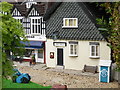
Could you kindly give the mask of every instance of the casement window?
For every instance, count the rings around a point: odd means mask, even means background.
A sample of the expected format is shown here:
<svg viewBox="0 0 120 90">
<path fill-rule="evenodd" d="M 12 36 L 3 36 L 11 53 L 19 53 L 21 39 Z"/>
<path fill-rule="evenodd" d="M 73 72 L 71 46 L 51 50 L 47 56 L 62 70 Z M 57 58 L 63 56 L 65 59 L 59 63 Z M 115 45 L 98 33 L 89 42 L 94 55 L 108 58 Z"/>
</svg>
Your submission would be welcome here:
<svg viewBox="0 0 120 90">
<path fill-rule="evenodd" d="M 91 42 L 89 43 L 90 47 L 90 58 L 99 58 L 100 56 L 100 51 L 99 53 L 100 49 L 99 51 L 100 47 L 100 46 L 98 42 Z"/>
<path fill-rule="evenodd" d="M 77 28 L 78 26 L 78 19 L 76 18 L 63 18 L 63 28 Z"/>
<path fill-rule="evenodd" d="M 26 34 L 31 34 L 30 25 L 31 19 L 29 18 L 23 18 L 23 23 L 22 21 L 24 29 Z"/>
<path fill-rule="evenodd" d="M 42 33 L 42 28 L 41 30 L 42 26 L 42 18 L 32 18 L 31 21 L 31 33 L 33 34 L 37 34 Z"/>
<path fill-rule="evenodd" d="M 22 24 L 23 20 L 22 22 L 23 17 L 12 17 L 17 20 Z"/>
<path fill-rule="evenodd" d="M 77 54 L 78 42 L 69 42 L 69 56 L 77 56 Z"/>
</svg>

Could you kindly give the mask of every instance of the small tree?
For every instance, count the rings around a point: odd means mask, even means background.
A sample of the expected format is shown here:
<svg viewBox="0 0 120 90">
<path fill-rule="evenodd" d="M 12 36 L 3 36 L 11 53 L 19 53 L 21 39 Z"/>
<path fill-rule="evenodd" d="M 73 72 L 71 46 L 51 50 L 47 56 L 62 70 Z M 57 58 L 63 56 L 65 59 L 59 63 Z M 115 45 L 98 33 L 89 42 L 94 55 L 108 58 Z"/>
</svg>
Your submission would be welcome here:
<svg viewBox="0 0 120 90">
<path fill-rule="evenodd" d="M 109 16 L 109 21 L 108 21 L 104 18 L 100 19 L 96 19 L 98 20 L 98 24 L 102 25 L 103 28 L 106 28 L 106 30 L 109 36 L 107 38 L 110 44 L 109 46 L 110 46 L 113 52 L 112 51 L 112 56 L 114 59 L 117 65 L 117 70 L 120 71 L 120 2 L 106 2 L 98 5 L 100 5 L 100 6 L 105 8 L 106 12 L 107 13 L 111 16 Z"/>
<path fill-rule="evenodd" d="M 10 51 L 14 53 L 20 53 L 24 50 L 20 47 L 24 46 L 20 43 L 22 37 L 24 42 L 26 40 L 25 36 L 21 23 L 17 20 L 13 18 L 11 14 L 12 4 L 10 4 L 6 2 L 2 2 L 1 4 L 0 2 L 0 10 L 2 10 L 0 14 L 2 20 L 0 22 L 1 30 L 0 28 L 0 33 L 2 33 L 2 58 L 3 72 L 3 76 L 7 76 L 11 74 L 12 72 L 12 66 L 10 60 L 8 60 L 8 57 L 10 53 Z M 18 47 L 20 48 L 17 48 Z"/>
</svg>

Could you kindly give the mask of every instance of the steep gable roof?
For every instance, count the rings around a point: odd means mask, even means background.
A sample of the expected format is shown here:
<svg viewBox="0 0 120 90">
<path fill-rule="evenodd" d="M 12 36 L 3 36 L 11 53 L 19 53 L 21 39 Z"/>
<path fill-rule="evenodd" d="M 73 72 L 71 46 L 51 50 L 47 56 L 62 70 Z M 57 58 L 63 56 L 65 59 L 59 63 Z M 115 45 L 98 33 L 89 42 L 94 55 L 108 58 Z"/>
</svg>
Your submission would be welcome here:
<svg viewBox="0 0 120 90">
<path fill-rule="evenodd" d="M 60 3 L 61 2 L 54 4 L 54 5 L 51 9 L 50 8 L 44 16 L 44 20 L 46 20 L 46 34 L 47 38 L 53 38 L 53 35 L 56 31 L 57 33 L 57 37 L 58 39 L 77 40 L 105 40 L 101 33 L 98 30 L 95 24 L 94 14 L 93 16 L 90 11 L 83 5 L 86 5 L 82 2 L 66 2 Z M 63 18 L 78 18 L 78 28 L 72 29 L 74 28 L 62 28 L 63 22 Z"/>
<path fill-rule="evenodd" d="M 45 3 L 42 3 L 38 4 L 34 4 L 28 9 L 27 9 L 25 4 L 20 5 L 22 4 L 15 4 L 12 10 L 12 12 L 13 12 L 15 8 L 20 12 L 21 16 L 23 16 L 27 17 L 30 13 L 33 8 L 38 12 L 40 16 L 43 16 L 45 14 L 46 6 L 45 8 Z"/>
<path fill-rule="evenodd" d="M 29 14 L 33 8 L 40 14 L 38 15 L 42 15 L 41 16 L 45 14 L 45 4 L 33 4 L 29 10 L 28 11 L 27 15 L 29 15 Z"/>
<path fill-rule="evenodd" d="M 26 15 L 26 10 L 27 10 L 25 5 L 15 4 L 12 11 L 12 13 L 14 9 L 17 8 L 17 9 L 20 13 L 23 17 L 24 16 Z"/>
</svg>

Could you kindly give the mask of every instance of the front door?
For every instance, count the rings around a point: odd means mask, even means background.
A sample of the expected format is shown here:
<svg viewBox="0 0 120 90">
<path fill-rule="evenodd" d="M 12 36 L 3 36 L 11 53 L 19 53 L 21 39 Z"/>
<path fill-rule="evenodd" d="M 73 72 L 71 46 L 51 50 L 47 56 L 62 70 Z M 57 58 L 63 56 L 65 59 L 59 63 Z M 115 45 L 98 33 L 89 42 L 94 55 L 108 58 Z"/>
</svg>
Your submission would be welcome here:
<svg viewBox="0 0 120 90">
<path fill-rule="evenodd" d="M 37 52 L 37 58 L 36 62 L 39 62 L 44 63 L 44 54 L 42 53 L 44 53 L 43 49 L 38 49 Z"/>
<path fill-rule="evenodd" d="M 57 65 L 59 65 L 63 66 L 63 49 L 57 49 Z"/>
</svg>

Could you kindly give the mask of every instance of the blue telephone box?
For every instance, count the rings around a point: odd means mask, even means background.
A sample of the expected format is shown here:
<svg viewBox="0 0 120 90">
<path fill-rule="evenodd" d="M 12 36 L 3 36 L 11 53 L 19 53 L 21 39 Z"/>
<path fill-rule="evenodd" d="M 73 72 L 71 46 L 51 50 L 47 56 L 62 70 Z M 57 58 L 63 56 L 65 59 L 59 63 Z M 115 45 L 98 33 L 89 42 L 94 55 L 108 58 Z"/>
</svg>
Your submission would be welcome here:
<svg viewBox="0 0 120 90">
<path fill-rule="evenodd" d="M 99 65 L 99 82 L 108 82 L 109 84 L 110 80 L 110 72 L 111 62 L 113 61 L 109 60 L 100 60 Z"/>
</svg>

